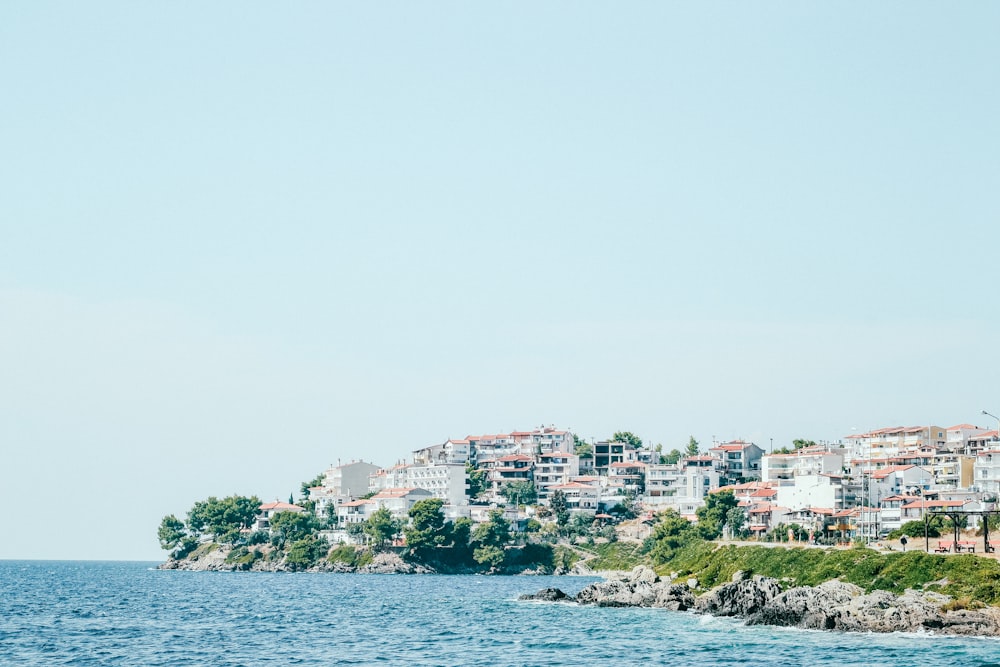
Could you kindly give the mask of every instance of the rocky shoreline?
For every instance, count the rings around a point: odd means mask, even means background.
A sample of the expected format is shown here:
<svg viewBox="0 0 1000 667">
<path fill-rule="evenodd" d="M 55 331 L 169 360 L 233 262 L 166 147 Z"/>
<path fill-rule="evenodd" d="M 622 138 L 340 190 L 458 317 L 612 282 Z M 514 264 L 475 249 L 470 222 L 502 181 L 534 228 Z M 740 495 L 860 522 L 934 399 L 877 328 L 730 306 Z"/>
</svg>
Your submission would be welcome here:
<svg viewBox="0 0 1000 667">
<path fill-rule="evenodd" d="M 171 559 L 159 565 L 157 569 L 166 570 L 201 571 L 232 572 L 236 571 L 261 572 L 351 573 L 370 574 L 419 574 L 434 573 L 432 569 L 405 561 L 397 554 L 390 552 L 375 554 L 369 563 L 359 566 L 354 566 L 347 563 L 324 560 L 313 566 L 306 569 L 297 569 L 288 565 L 283 558 L 276 560 L 261 559 L 248 563 L 230 562 L 226 560 L 231 550 L 224 548 L 220 548 L 194 559 Z"/>
<path fill-rule="evenodd" d="M 519 598 L 525 600 L 568 602 L 609 607 L 648 607 L 740 618 L 750 625 L 765 625 L 851 632 L 928 632 L 937 634 L 1000 637 L 1000 608 L 962 609 L 948 596 L 932 592 L 907 590 L 902 596 L 879 590 L 867 594 L 858 586 L 834 580 L 815 586 L 794 587 L 783 591 L 777 579 L 737 572 L 730 581 L 698 596 L 694 592 L 698 584 L 694 579 L 679 583 L 671 579 L 662 579 L 647 567 L 638 567 L 633 571 L 588 586 L 573 597 L 556 588 L 550 588 Z"/>
</svg>

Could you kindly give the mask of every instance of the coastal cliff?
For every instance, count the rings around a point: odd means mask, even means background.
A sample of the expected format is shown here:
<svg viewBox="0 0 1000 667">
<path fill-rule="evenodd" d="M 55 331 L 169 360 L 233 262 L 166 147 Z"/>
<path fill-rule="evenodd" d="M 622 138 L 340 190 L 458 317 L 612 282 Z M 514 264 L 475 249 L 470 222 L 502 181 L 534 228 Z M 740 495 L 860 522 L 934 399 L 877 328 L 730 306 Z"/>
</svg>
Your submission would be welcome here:
<svg viewBox="0 0 1000 667">
<path fill-rule="evenodd" d="M 561 601 L 617 607 L 625 606 L 663 608 L 744 619 L 748 625 L 765 625 L 851 632 L 930 632 L 938 634 L 974 636 L 1000 636 L 1000 608 L 972 605 L 968 608 L 960 601 L 946 595 L 930 591 L 906 590 L 901 596 L 881 589 L 866 593 L 858 586 L 833 579 L 815 586 L 792 587 L 784 590 L 778 579 L 737 572 L 730 581 L 695 597 L 696 579 L 680 583 L 668 578 L 662 579 L 647 567 L 637 567 L 630 573 L 586 587 L 575 596 L 568 596 L 558 589 L 546 589 L 536 594 L 521 596 L 523 600 Z"/>
</svg>

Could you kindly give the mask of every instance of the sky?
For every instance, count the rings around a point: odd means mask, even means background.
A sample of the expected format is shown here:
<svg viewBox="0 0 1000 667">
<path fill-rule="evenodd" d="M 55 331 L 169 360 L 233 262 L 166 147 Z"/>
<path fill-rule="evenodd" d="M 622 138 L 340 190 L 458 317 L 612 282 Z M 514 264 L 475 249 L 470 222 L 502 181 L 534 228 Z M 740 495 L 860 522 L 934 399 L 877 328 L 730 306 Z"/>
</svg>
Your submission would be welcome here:
<svg viewBox="0 0 1000 667">
<path fill-rule="evenodd" d="M 666 448 L 740 438 L 782 447 L 796 437 L 832 441 L 882 425 L 996 424 L 980 411 L 1000 414 L 998 268 L 1000 257 L 1000 101 L 997 3 L 460 2 L 140 3 L 39 2 L 0 5 L 0 498 L 7 509 L 0 559 L 162 559 L 155 532 L 165 514 L 183 516 L 196 500 L 236 493 L 282 500 L 331 464 L 358 458 L 388 465 L 445 438 L 555 425 L 590 439 L 626 429 Z"/>
</svg>

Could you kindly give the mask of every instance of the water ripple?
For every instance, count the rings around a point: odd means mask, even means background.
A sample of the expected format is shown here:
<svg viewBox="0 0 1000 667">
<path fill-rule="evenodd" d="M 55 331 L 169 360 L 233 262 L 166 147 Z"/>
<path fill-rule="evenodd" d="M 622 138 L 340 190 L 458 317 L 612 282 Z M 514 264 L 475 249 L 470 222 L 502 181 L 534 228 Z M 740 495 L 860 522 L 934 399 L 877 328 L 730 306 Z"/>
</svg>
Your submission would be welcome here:
<svg viewBox="0 0 1000 667">
<path fill-rule="evenodd" d="M 439 665 L 539 666 L 640 665 L 827 665 L 986 665 L 998 663 L 1000 642 L 985 639 L 936 637 L 929 635 L 854 635 L 742 626 L 738 621 L 656 610 L 577 607 L 569 605 L 516 602 L 517 595 L 553 585 L 574 593 L 590 581 L 582 578 L 515 577 L 304 575 L 159 571 L 144 563 L 52 563 L 7 561 L 0 564 L 0 663 L 23 665 L 149 665 L 155 667 L 202 665 L 241 667 L 248 665 L 404 665 L 408 667 Z"/>
</svg>

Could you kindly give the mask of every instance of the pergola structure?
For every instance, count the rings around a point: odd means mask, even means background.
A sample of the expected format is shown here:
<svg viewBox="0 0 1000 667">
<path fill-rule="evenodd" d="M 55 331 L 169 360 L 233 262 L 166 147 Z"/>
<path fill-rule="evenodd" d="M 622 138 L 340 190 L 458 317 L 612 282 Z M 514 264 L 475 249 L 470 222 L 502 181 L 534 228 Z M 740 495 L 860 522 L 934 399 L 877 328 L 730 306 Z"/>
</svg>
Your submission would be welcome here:
<svg viewBox="0 0 1000 667">
<path fill-rule="evenodd" d="M 924 518 L 925 530 L 925 550 L 930 552 L 928 531 L 930 515 L 946 516 L 952 520 L 954 544 L 958 545 L 961 518 L 968 516 L 982 516 L 984 554 L 995 550 L 990 543 L 989 534 L 990 516 L 1000 516 L 1000 509 L 980 510 L 961 510 L 943 509 L 925 512 Z"/>
</svg>

